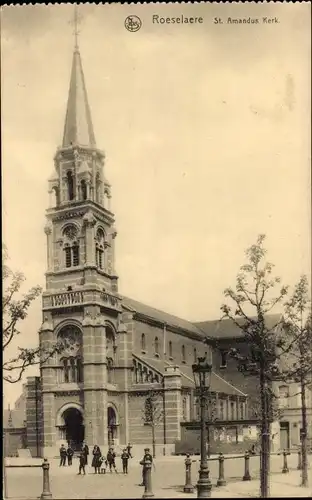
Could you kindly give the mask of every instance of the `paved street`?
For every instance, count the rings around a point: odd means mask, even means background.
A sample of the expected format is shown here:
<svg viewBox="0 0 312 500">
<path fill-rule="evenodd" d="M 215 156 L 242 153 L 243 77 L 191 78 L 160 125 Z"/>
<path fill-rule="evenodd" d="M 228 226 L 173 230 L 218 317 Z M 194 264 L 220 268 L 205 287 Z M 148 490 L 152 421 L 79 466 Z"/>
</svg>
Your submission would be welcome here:
<svg viewBox="0 0 312 500">
<path fill-rule="evenodd" d="M 51 489 L 54 499 L 123 498 L 141 498 L 144 490 L 139 484 L 141 480 L 141 468 L 136 457 L 130 461 L 129 475 L 115 474 L 95 475 L 89 466 L 87 476 L 78 476 L 78 461 L 74 460 L 72 467 L 58 468 L 58 460 L 51 460 L 51 468 L 50 475 Z M 172 498 L 182 496 L 196 497 L 196 495 L 187 495 L 183 493 L 183 488 L 185 477 L 184 457 L 159 457 L 155 462 L 155 468 L 152 479 L 155 496 L 159 498 Z M 42 470 L 38 468 L 7 468 L 8 498 L 38 499 L 42 491 Z M 228 482 L 227 486 L 222 488 L 214 488 L 212 497 L 243 497 L 254 496 L 259 488 L 259 481 L 242 482 L 242 478 L 244 471 L 244 459 L 229 458 L 225 460 L 225 476 Z M 272 496 L 278 496 L 291 477 L 291 484 L 300 484 L 300 471 L 296 471 L 297 463 L 297 455 L 288 456 L 288 466 L 295 471 L 288 474 L 280 474 L 282 467 L 282 456 L 272 456 Z M 259 457 L 250 457 L 250 473 L 253 478 L 257 478 L 259 474 Z M 210 468 L 212 482 L 215 486 L 218 475 L 218 461 L 210 461 Z M 197 484 L 199 462 L 193 463 L 192 472 L 192 483 Z M 308 495 L 301 488 L 297 488 L 301 495 L 290 494 L 290 496 L 303 496 Z M 41 464 L 41 460 L 32 460 L 32 463 Z M 116 465 L 121 465 L 119 458 Z M 287 493 L 292 489 L 288 486 Z M 193 458 L 198 460 L 198 456 Z"/>
</svg>

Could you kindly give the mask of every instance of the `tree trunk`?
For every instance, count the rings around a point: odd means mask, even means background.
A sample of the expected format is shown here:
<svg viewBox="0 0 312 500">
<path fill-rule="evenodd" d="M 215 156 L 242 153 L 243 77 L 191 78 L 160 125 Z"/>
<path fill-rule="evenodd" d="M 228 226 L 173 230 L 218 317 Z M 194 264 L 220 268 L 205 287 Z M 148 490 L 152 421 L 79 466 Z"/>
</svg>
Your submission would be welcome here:
<svg viewBox="0 0 312 500">
<path fill-rule="evenodd" d="M 302 372 L 300 376 L 301 390 L 301 401 L 302 423 L 301 449 L 302 457 L 302 476 L 301 485 L 308 488 L 308 468 L 307 445 L 307 429 L 308 425 L 307 420 L 306 395 L 305 380 Z"/>
<path fill-rule="evenodd" d="M 265 364 L 260 363 L 260 381 L 261 403 L 261 444 L 260 467 L 260 494 L 261 498 L 269 498 L 269 485 L 270 463 L 270 441 L 269 402 L 268 385 L 265 368 Z"/>
</svg>

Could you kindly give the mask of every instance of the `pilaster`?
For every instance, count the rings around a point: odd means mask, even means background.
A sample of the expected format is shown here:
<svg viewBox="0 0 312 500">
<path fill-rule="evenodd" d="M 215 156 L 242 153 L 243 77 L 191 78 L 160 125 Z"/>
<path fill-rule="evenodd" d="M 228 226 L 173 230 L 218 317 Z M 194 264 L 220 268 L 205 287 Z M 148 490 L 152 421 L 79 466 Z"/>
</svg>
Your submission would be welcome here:
<svg viewBox="0 0 312 500">
<path fill-rule="evenodd" d="M 181 373 L 178 366 L 169 366 L 165 367 L 164 380 L 165 414 L 166 443 L 172 443 L 181 438 L 181 430 L 180 426 L 181 418 Z"/>
</svg>

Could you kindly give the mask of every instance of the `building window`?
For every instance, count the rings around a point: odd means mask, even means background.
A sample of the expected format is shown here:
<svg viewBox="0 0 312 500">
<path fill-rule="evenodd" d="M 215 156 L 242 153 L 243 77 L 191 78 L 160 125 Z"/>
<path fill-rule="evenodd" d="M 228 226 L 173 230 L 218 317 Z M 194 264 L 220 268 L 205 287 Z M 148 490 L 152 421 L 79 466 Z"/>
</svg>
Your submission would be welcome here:
<svg viewBox="0 0 312 500">
<path fill-rule="evenodd" d="M 230 403 L 230 410 L 231 420 L 236 420 L 235 413 L 235 403 L 236 402 L 232 401 Z"/>
<path fill-rule="evenodd" d="M 87 181 L 83 180 L 81 182 L 81 194 L 82 200 L 86 200 L 87 198 L 87 187 L 86 182 Z"/>
<path fill-rule="evenodd" d="M 77 242 L 78 230 L 74 225 L 67 225 L 63 231 L 64 245 L 65 263 L 65 267 L 68 268 L 74 266 L 79 266 L 79 246 Z"/>
<path fill-rule="evenodd" d="M 287 386 L 280 386 L 279 389 L 279 404 L 281 408 L 284 408 L 289 406 L 289 387 Z"/>
<path fill-rule="evenodd" d="M 199 421 L 200 419 L 200 403 L 199 398 L 195 398 L 194 403 L 194 417 L 196 421 Z"/>
<path fill-rule="evenodd" d="M 73 266 L 78 266 L 79 264 L 79 247 L 77 243 L 75 243 L 72 248 L 73 262 Z"/>
<path fill-rule="evenodd" d="M 146 340 L 144 332 L 141 336 L 141 350 L 145 352 L 146 350 Z"/>
<path fill-rule="evenodd" d="M 66 176 L 67 178 L 68 197 L 69 202 L 70 201 L 74 199 L 74 183 L 73 176 L 71 171 L 68 171 Z"/>
<path fill-rule="evenodd" d="M 65 246 L 64 250 L 65 254 L 65 266 L 68 267 L 66 268 L 71 267 L 71 248 L 69 246 Z"/>
<path fill-rule="evenodd" d="M 227 366 L 227 351 L 221 350 L 220 353 L 220 368 L 226 368 Z"/>
<path fill-rule="evenodd" d="M 103 269 L 104 267 L 104 256 L 105 240 L 105 236 L 104 232 L 100 227 L 97 231 L 96 236 L 96 264 L 98 268 Z"/>
<path fill-rule="evenodd" d="M 243 420 L 244 418 L 244 402 L 240 402 L 240 419 Z"/>
<path fill-rule="evenodd" d="M 173 342 L 169 341 L 169 358 L 171 358 L 172 360 L 173 356 L 173 352 L 172 343 Z"/>
<path fill-rule="evenodd" d="M 186 362 L 185 347 L 186 346 L 182 345 L 182 362 L 184 363 Z"/>
<path fill-rule="evenodd" d="M 185 396 L 182 401 L 182 416 L 184 421 L 187 421 L 188 417 L 187 412 L 187 399 Z"/>
<path fill-rule="evenodd" d="M 78 383 L 82 382 L 82 372 L 83 374 L 81 358 L 73 357 L 68 357 L 70 358 L 65 358 L 62 360 L 63 368 L 63 379 L 65 383 Z"/>
<path fill-rule="evenodd" d="M 155 337 L 154 347 L 155 349 L 155 355 L 159 355 L 159 342 L 158 337 Z"/>
<path fill-rule="evenodd" d="M 194 350 L 194 363 L 197 363 L 197 351 L 195 347 Z"/>
<path fill-rule="evenodd" d="M 219 400 L 219 406 L 220 420 L 224 420 L 225 418 L 225 407 L 224 402 L 223 400 Z"/>
</svg>

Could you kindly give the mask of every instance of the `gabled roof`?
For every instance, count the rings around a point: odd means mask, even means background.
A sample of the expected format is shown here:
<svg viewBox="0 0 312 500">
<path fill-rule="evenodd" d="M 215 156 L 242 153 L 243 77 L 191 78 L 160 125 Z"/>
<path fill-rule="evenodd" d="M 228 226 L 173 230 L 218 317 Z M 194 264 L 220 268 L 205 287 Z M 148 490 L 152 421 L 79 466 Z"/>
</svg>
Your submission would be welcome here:
<svg viewBox="0 0 312 500">
<path fill-rule="evenodd" d="M 247 396 L 247 395 L 217 374 L 218 373 L 212 372 L 211 378 L 211 382 L 210 391 L 229 395 L 238 396 Z M 177 365 L 161 359 L 147 357 L 135 354 L 135 357 L 139 359 L 144 363 L 149 366 L 153 369 L 160 373 L 165 374 L 165 368 L 169 366 L 177 366 Z M 192 367 L 188 365 L 179 365 L 179 369 L 181 373 L 182 379 L 182 387 L 194 388 L 194 380 L 192 371 Z"/>
<path fill-rule="evenodd" d="M 223 320 L 218 320 L 199 322 L 194 323 L 200 330 L 208 336 L 215 339 L 220 339 L 241 338 L 244 336 L 244 332 L 230 319 L 221 319 Z M 274 328 L 274 326 L 280 322 L 281 318 L 281 314 L 272 314 L 265 317 L 266 324 L 269 329 Z M 244 319 L 240 318 L 237 318 L 237 322 L 240 324 L 244 324 Z"/>
<path fill-rule="evenodd" d="M 205 336 L 201 330 L 194 324 L 188 321 L 154 308 L 150 306 L 130 298 L 122 296 L 123 305 L 124 305 L 132 310 L 137 313 L 166 325 L 176 327 L 187 332 L 193 333 L 202 338 Z"/>
<path fill-rule="evenodd" d="M 96 147 L 96 143 L 88 100 L 80 53 L 77 47 L 75 47 L 72 66 L 66 114 L 63 138 L 62 147 L 67 147 L 73 145 L 77 145 L 89 147 Z"/>
</svg>

